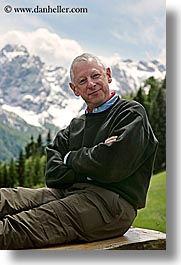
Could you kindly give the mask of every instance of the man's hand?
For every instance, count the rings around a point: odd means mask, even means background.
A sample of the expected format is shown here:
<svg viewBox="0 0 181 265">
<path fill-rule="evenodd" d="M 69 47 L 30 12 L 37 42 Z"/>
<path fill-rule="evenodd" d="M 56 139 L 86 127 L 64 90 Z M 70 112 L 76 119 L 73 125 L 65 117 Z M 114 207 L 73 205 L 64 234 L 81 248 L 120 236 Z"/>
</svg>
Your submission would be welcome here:
<svg viewBox="0 0 181 265">
<path fill-rule="evenodd" d="M 113 142 L 117 140 L 118 136 L 111 136 L 111 137 L 106 139 L 105 142 L 105 143 L 109 143 Z"/>
</svg>

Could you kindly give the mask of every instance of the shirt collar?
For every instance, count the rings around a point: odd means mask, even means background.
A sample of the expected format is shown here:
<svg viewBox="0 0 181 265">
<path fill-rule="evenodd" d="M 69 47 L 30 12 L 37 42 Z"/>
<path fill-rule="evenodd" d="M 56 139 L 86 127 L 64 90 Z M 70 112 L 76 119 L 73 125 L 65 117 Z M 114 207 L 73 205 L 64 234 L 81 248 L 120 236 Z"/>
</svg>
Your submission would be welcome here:
<svg viewBox="0 0 181 265">
<path fill-rule="evenodd" d="M 112 92 L 111 95 L 107 101 L 101 105 L 95 108 L 90 111 L 88 108 L 88 106 L 85 112 L 86 114 L 91 113 L 97 113 L 107 110 L 109 108 L 115 103 L 119 96 L 116 92 Z"/>
</svg>

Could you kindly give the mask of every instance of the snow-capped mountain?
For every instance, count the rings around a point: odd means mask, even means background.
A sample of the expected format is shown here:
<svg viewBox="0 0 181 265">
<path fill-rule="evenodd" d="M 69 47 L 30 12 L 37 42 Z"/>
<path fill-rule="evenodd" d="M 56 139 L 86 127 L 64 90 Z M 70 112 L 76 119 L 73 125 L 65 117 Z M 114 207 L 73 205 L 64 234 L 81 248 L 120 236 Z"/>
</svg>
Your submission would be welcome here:
<svg viewBox="0 0 181 265">
<path fill-rule="evenodd" d="M 132 92 L 137 92 L 141 84 L 142 85 L 143 84 L 145 80 L 152 76 L 156 79 L 164 80 L 166 73 L 166 67 L 158 61 L 156 60 L 147 62 L 143 61 L 135 62 L 129 59 L 125 60 L 120 60 L 111 66 L 113 78 L 113 83 L 112 85 L 113 89 L 117 88 L 117 89 L 121 95 L 128 95 Z"/>
<path fill-rule="evenodd" d="M 14 45 L 6 45 L 0 52 L 0 106 L 1 110 L 11 113 L 15 113 L 29 124 L 40 127 L 47 123 L 53 124 L 58 127 L 62 127 L 66 125 L 72 117 L 74 115 L 78 113 L 82 106 L 82 102 L 74 97 L 68 86 L 68 74 L 67 70 L 61 67 L 52 68 L 45 65 L 38 56 L 31 56 L 25 47 Z"/>
<path fill-rule="evenodd" d="M 13 45 L 7 44 L 0 52 L 0 121 L 7 124 L 8 123 L 18 129 L 17 120 L 22 119 L 28 124 L 42 128 L 47 124 L 61 128 L 67 125 L 72 118 L 80 114 L 84 108 L 83 100 L 75 97 L 68 86 L 69 80 L 69 71 L 61 66 L 61 61 L 60 63 L 60 67 L 48 67 L 38 56 L 30 55 L 26 47 L 18 45 Z M 111 87 L 114 90 L 118 91 L 120 95 L 129 94 L 131 91 L 136 92 L 143 81 L 152 76 L 159 79 L 165 79 L 166 70 L 165 66 L 156 61 L 146 62 L 141 61 L 137 63 L 131 60 L 119 60 L 112 65 L 111 65 L 113 80 Z"/>
</svg>

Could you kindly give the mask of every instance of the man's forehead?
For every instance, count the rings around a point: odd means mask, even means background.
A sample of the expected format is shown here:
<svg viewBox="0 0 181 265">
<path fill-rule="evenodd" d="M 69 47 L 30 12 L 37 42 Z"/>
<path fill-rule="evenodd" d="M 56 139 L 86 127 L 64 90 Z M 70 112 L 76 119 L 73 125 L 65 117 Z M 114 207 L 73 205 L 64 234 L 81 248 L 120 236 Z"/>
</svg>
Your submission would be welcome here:
<svg viewBox="0 0 181 265">
<path fill-rule="evenodd" d="M 78 70 L 94 69 L 97 70 L 95 69 L 100 70 L 104 69 L 101 67 L 103 66 L 99 64 L 95 59 L 90 58 L 87 60 L 83 60 L 75 63 L 73 69 L 75 70 L 73 71 Z"/>
</svg>

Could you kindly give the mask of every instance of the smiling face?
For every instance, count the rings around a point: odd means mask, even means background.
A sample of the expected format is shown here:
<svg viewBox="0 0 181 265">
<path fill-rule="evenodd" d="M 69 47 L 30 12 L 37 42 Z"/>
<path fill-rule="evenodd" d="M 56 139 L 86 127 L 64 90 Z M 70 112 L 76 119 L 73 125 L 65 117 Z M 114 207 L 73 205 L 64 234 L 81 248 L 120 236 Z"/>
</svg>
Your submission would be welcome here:
<svg viewBox="0 0 181 265">
<path fill-rule="evenodd" d="M 74 76 L 73 81 L 74 82 L 69 84 L 71 88 L 76 96 L 81 96 L 87 104 L 90 109 L 92 109 L 101 105 L 108 100 L 108 99 L 110 95 L 109 84 L 112 81 L 110 68 L 107 68 L 105 71 L 99 63 L 98 65 L 97 61 L 93 59 L 90 59 L 86 61 L 81 61 L 74 64 L 73 69 L 73 74 Z"/>
</svg>

